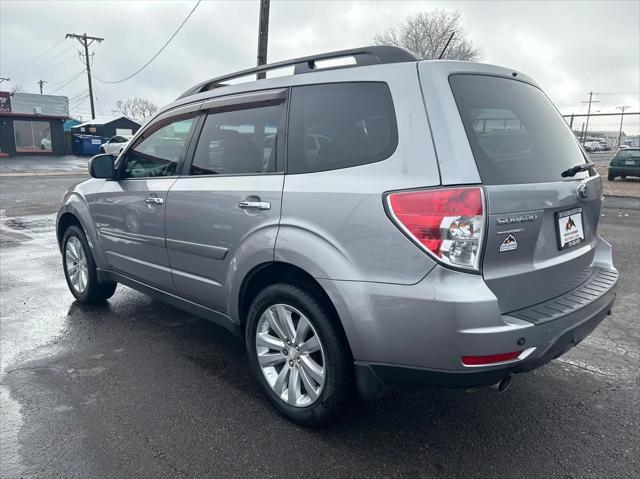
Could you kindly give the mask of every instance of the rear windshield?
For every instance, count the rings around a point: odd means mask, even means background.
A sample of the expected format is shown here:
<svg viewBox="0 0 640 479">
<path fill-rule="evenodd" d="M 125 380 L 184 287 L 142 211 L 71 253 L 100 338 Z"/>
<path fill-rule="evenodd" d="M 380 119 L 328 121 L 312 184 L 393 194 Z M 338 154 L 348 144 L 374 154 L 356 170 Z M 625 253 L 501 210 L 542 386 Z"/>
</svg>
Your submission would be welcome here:
<svg viewBox="0 0 640 479">
<path fill-rule="evenodd" d="M 621 150 L 616 154 L 615 159 L 640 159 L 640 150 Z"/>
<path fill-rule="evenodd" d="M 478 168 L 483 183 L 492 185 L 560 181 L 562 171 L 586 161 L 574 135 L 564 120 L 541 90 L 524 82 L 492 76 L 459 74 L 451 76 L 449 80 Z"/>
</svg>

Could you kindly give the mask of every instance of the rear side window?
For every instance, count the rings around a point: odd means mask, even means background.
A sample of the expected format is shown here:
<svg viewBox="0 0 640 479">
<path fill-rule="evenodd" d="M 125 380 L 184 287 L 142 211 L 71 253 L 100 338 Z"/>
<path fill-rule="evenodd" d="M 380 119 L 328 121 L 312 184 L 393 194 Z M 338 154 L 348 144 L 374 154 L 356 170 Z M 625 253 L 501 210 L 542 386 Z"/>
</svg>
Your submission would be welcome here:
<svg viewBox="0 0 640 479">
<path fill-rule="evenodd" d="M 564 120 L 544 93 L 536 87 L 520 81 L 483 75 L 452 75 L 449 80 L 477 165 L 482 182 L 491 185 L 545 182 L 562 180 L 561 173 L 568 168 L 586 162 L 575 137 Z"/>
<path fill-rule="evenodd" d="M 384 160 L 394 152 L 397 145 L 397 127 L 391 95 L 387 84 L 374 82 L 322 84 L 317 85 L 294 87 L 292 92 L 289 122 L 287 173 L 308 173 L 357 166 Z"/>
<path fill-rule="evenodd" d="M 276 157 L 279 134 L 284 130 L 285 103 L 275 105 L 230 111 L 214 112 L 208 114 L 200 136 L 190 170 L 190 175 L 241 174 L 256 174 L 276 171 Z"/>
</svg>

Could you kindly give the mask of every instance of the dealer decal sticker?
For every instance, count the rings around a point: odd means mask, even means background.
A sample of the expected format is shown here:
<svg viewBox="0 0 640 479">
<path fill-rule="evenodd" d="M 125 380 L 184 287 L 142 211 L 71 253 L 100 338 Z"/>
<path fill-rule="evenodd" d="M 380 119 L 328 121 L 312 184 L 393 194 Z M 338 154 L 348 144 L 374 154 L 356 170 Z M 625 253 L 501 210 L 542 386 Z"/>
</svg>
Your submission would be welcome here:
<svg viewBox="0 0 640 479">
<path fill-rule="evenodd" d="M 516 239 L 512 234 L 509 234 L 504 240 L 501 245 L 499 249 L 500 252 L 504 252 L 509 251 L 516 250 L 518 246 Z"/>
</svg>

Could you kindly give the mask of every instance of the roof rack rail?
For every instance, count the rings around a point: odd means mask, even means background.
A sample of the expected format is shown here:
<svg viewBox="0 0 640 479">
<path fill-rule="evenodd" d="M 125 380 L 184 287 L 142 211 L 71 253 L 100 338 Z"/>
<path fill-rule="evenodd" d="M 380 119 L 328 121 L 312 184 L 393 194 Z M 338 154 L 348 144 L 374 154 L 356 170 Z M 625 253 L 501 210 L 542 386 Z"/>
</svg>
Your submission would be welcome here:
<svg viewBox="0 0 640 479">
<path fill-rule="evenodd" d="M 304 57 L 258 66 L 207 80 L 188 90 L 178 97 L 178 100 L 189 96 L 223 86 L 222 82 L 250 75 L 286 67 L 294 66 L 294 74 L 307 73 L 315 71 L 366 65 L 409 62 L 420 60 L 412 53 L 396 46 L 369 46 L 360 48 L 337 51 Z M 355 60 L 355 65 L 343 65 L 323 68 L 317 66 L 316 62 L 350 57 Z"/>
</svg>

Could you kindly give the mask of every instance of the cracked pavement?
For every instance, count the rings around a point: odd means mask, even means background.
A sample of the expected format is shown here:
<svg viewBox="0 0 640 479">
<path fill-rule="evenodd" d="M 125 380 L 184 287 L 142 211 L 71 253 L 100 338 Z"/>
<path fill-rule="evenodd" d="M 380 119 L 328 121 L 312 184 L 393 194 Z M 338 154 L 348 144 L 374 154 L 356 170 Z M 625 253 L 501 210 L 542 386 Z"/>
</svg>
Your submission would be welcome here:
<svg viewBox="0 0 640 479">
<path fill-rule="evenodd" d="M 78 178 L 1 178 L 0 257 L 1 328 L 0 385 L 2 412 L 0 444 L 0 477 L 278 477 L 580 477 L 640 477 L 640 310 L 640 211 L 635 203 L 616 202 L 602 212 L 600 232 L 614 247 L 614 260 L 621 273 L 617 300 L 612 313 L 596 331 L 568 354 L 532 373 L 515 377 L 510 390 L 500 396 L 486 389 L 470 394 L 463 391 L 420 387 L 400 387 L 378 402 L 356 404 L 332 426 L 319 430 L 305 430 L 289 423 L 273 412 L 248 372 L 242 343 L 214 325 L 120 285 L 108 304 L 90 307 L 75 303 L 64 281 L 54 233 L 54 213 L 63 190 Z"/>
</svg>

